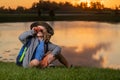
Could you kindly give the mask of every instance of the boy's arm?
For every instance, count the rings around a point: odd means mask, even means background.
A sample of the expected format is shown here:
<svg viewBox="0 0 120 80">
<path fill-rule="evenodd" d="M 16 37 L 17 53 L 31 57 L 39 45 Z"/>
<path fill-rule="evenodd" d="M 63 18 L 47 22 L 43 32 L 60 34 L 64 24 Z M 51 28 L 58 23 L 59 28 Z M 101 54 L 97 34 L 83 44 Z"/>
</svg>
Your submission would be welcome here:
<svg viewBox="0 0 120 80">
<path fill-rule="evenodd" d="M 54 44 L 50 42 L 48 42 L 48 51 L 50 51 L 53 55 L 57 55 L 57 54 L 61 53 L 61 47 L 59 47 L 59 46 Z"/>
<path fill-rule="evenodd" d="M 35 34 L 37 33 L 33 30 L 28 30 L 30 31 L 23 32 L 19 37 L 19 39 L 23 44 L 27 42 L 28 38 L 34 35 Z"/>
<path fill-rule="evenodd" d="M 60 47 L 57 45 L 51 43 L 49 44 L 49 48 L 51 51 L 52 49 L 51 54 L 53 54 L 54 57 L 55 55 L 57 59 L 68 68 L 70 67 L 70 65 L 66 59 L 61 53 L 61 47 Z"/>
</svg>

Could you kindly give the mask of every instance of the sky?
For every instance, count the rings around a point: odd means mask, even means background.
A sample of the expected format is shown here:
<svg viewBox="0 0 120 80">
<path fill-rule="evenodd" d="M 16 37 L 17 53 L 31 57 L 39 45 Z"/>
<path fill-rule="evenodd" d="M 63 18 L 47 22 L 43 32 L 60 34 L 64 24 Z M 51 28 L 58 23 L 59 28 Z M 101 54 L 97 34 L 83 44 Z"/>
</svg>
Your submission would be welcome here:
<svg viewBox="0 0 120 80">
<path fill-rule="evenodd" d="M 5 6 L 5 8 L 8 8 L 10 5 L 10 7 L 15 9 L 17 6 L 22 6 L 28 8 L 30 8 L 31 7 L 33 2 L 37 2 L 40 0 L 0 0 L 0 8 L 1 6 Z M 120 0 L 48 0 L 50 1 L 63 2 L 67 1 L 72 3 L 75 4 L 82 2 L 88 2 L 88 3 L 92 1 L 95 2 L 95 1 L 99 1 L 105 5 L 105 7 L 107 7 L 114 8 L 117 4 L 117 6 L 120 5 Z M 46 1 L 47 0 L 45 0 L 45 1 Z"/>
</svg>

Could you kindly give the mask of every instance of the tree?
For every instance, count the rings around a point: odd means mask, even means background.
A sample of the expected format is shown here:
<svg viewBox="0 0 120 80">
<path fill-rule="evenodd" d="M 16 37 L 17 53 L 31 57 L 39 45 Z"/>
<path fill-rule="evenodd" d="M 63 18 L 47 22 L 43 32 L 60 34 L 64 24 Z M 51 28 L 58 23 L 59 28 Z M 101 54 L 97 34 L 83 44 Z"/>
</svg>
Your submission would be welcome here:
<svg viewBox="0 0 120 80">
<path fill-rule="evenodd" d="M 24 7 L 20 6 L 19 5 L 16 9 L 17 12 L 19 13 L 23 13 L 25 9 Z"/>
<path fill-rule="evenodd" d="M 99 10 L 104 8 L 104 5 L 99 2 L 91 2 L 90 4 L 91 6 L 89 7 L 95 10 Z"/>
<path fill-rule="evenodd" d="M 114 11 L 115 15 L 119 14 L 119 7 L 116 6 Z"/>
<path fill-rule="evenodd" d="M 0 13 L 3 13 L 5 9 L 4 5 L 3 7 L 2 5 L 0 8 Z"/>
<path fill-rule="evenodd" d="M 81 2 L 80 5 L 80 7 L 84 9 L 87 8 L 87 3 L 85 2 Z"/>
</svg>

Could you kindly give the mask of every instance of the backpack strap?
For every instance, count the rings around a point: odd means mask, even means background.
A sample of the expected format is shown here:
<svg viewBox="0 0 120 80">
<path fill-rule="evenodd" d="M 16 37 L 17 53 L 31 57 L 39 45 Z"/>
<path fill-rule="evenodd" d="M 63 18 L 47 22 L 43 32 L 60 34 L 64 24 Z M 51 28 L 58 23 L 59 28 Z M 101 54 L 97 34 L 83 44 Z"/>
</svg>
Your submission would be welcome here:
<svg viewBox="0 0 120 80">
<path fill-rule="evenodd" d="M 16 64 L 20 66 L 21 66 L 26 52 L 29 46 L 30 46 L 31 40 L 30 40 L 25 44 L 24 44 L 20 50 L 20 51 L 16 59 Z"/>
</svg>

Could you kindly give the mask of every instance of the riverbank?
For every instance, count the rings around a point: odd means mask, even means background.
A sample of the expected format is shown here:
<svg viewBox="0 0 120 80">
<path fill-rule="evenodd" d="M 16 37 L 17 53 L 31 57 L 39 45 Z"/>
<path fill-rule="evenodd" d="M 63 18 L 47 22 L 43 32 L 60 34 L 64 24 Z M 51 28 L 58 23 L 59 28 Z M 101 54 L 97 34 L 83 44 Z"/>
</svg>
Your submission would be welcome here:
<svg viewBox="0 0 120 80">
<path fill-rule="evenodd" d="M 119 23 L 120 21 L 120 14 L 115 15 L 109 14 L 71 14 L 73 15 L 65 14 L 61 14 L 63 15 L 56 14 L 56 16 L 52 17 L 51 17 L 47 15 L 43 15 L 38 17 L 36 14 L 0 14 L 0 22 L 23 22 L 38 21 L 93 21 L 106 22 L 115 23 Z"/>
</svg>

